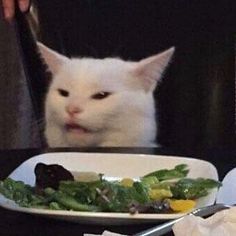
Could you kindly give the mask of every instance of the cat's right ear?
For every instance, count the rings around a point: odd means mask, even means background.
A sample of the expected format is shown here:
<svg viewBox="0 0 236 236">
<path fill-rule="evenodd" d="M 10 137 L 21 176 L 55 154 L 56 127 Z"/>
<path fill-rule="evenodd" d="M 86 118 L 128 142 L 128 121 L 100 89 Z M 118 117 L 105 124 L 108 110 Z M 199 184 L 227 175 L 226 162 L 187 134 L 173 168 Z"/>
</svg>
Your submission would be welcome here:
<svg viewBox="0 0 236 236">
<path fill-rule="evenodd" d="M 174 53 L 175 49 L 176 48 L 172 47 L 169 49 L 164 51 L 164 52 L 151 56 L 140 61 L 135 64 L 132 73 L 137 78 L 139 78 L 142 83 L 142 87 L 147 91 L 154 91 L 155 88 L 157 84 L 161 79 L 162 75 L 169 63 Z"/>
<path fill-rule="evenodd" d="M 49 69 L 52 73 L 52 74 L 56 74 L 57 73 L 61 66 L 69 60 L 70 59 L 56 52 L 42 44 L 43 43 L 37 42 L 37 45 L 40 53 L 46 64 L 48 65 Z"/>
</svg>

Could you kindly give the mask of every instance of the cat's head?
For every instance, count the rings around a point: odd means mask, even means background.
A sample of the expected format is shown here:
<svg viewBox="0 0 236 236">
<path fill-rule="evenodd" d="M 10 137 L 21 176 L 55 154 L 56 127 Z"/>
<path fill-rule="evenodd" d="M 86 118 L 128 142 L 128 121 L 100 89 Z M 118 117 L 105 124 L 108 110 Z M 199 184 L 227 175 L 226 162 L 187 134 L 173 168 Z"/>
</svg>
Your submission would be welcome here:
<svg viewBox="0 0 236 236">
<path fill-rule="evenodd" d="M 57 138 L 64 139 L 60 142 L 68 143 L 63 146 L 96 146 L 107 142 L 107 137 L 114 135 L 119 143 L 119 132 L 125 135 L 130 132 L 138 132 L 138 129 L 145 129 L 149 133 L 149 128 L 145 126 L 144 121 L 150 118 L 150 123 L 153 123 L 154 115 L 154 111 L 153 92 L 173 54 L 174 48 L 165 51 L 137 62 L 130 62 L 115 58 L 96 59 L 92 58 L 68 58 L 48 48 L 40 43 L 38 43 L 39 50 L 53 76 L 52 82 L 47 94 L 46 103 L 46 133 L 49 144 L 56 146 Z M 53 137 L 62 134 L 63 137 Z M 53 129 L 54 134 L 51 133 Z"/>
</svg>

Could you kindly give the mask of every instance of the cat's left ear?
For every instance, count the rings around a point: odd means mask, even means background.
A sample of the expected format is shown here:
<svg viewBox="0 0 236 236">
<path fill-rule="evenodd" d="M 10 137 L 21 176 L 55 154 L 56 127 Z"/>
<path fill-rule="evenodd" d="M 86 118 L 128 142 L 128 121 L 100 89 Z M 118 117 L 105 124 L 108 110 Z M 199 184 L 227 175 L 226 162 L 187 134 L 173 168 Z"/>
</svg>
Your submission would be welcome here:
<svg viewBox="0 0 236 236">
<path fill-rule="evenodd" d="M 155 88 L 157 83 L 161 78 L 164 71 L 168 65 L 174 53 L 175 49 L 176 48 L 172 47 L 171 48 L 163 52 L 153 56 L 144 59 L 136 63 L 135 64 L 133 70 L 132 68 L 132 73 L 141 80 L 142 84 L 142 85 L 147 92 L 149 91 L 153 91 Z"/>
<path fill-rule="evenodd" d="M 56 74 L 59 70 L 63 64 L 69 61 L 69 58 L 66 57 L 58 53 L 47 47 L 43 44 L 39 42 L 37 42 L 37 45 L 40 53 L 42 57 L 45 61 L 46 64 L 48 65 L 49 69 L 52 73 L 52 74 Z"/>
</svg>

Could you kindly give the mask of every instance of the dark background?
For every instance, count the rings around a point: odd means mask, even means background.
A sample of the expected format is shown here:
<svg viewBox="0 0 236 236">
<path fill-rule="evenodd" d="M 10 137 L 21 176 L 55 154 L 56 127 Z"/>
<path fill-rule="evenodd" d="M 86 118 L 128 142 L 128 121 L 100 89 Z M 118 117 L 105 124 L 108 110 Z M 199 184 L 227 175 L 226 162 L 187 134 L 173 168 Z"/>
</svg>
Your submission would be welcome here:
<svg viewBox="0 0 236 236">
<path fill-rule="evenodd" d="M 50 47 L 68 56 L 89 56 L 101 58 L 109 56 L 118 56 L 124 59 L 137 60 L 155 54 L 172 46 L 176 47 L 175 56 L 155 94 L 158 111 L 157 116 L 159 123 L 159 131 L 157 138 L 160 144 L 167 147 L 191 150 L 196 149 L 235 145 L 235 53 L 234 46 L 235 42 L 236 8 L 233 0 L 212 1 L 200 0 L 115 0 L 49 0 L 41 0 L 36 2 L 39 18 L 39 39 Z M 29 73 L 30 80 L 37 81 L 43 75 L 39 73 Z M 27 45 L 23 42 L 22 47 L 27 61 L 27 57 L 32 59 L 32 50 L 29 57 Z M 35 71 L 31 69 L 37 66 L 33 60 L 29 60 L 31 65 L 29 71 Z M 35 87 L 42 89 L 43 85 L 38 86 L 31 82 L 33 92 Z M 37 99 L 43 99 L 41 94 Z"/>
</svg>

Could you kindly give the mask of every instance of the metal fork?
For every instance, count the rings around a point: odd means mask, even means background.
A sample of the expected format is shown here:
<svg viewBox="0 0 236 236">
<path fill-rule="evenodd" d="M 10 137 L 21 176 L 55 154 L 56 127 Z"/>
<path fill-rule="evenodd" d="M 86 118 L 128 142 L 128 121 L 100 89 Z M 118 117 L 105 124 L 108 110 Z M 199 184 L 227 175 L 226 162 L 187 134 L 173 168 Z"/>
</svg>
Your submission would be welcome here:
<svg viewBox="0 0 236 236">
<path fill-rule="evenodd" d="M 132 236 L 160 236 L 165 234 L 171 231 L 174 224 L 182 220 L 185 216 L 183 216 L 181 217 L 167 222 L 138 233 Z M 207 216 L 209 216 L 219 211 L 233 207 L 231 206 L 226 204 L 222 204 L 221 203 L 213 205 L 212 205 L 196 209 L 186 215 L 193 215 L 202 217 Z"/>
</svg>

